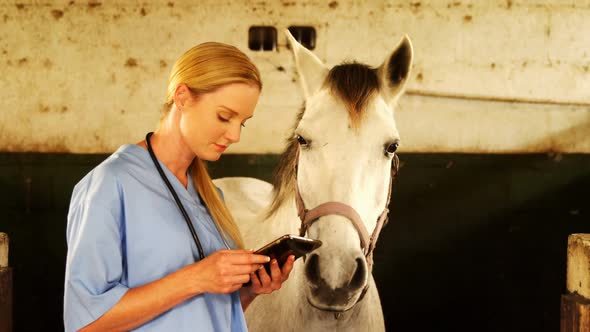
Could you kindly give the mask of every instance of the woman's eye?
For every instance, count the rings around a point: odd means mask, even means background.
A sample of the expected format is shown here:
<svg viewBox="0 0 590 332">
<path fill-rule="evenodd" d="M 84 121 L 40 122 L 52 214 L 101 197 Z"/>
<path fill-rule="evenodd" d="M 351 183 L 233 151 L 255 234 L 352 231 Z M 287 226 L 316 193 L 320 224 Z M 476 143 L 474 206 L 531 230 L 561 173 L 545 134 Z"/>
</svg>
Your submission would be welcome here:
<svg viewBox="0 0 590 332">
<path fill-rule="evenodd" d="M 218 116 L 218 119 L 223 122 L 229 122 L 230 120 L 230 119 L 222 117 L 223 116 Z"/>
<path fill-rule="evenodd" d="M 396 151 L 399 145 L 399 143 L 397 142 L 395 142 L 388 145 L 386 145 L 385 150 L 386 155 L 390 156 L 394 154 Z"/>
</svg>

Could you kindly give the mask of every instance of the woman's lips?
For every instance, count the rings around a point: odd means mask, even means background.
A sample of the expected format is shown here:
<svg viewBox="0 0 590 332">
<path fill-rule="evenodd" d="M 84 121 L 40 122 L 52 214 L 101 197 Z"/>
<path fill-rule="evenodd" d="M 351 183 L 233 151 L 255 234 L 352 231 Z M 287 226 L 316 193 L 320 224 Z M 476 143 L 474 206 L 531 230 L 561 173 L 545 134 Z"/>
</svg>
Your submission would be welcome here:
<svg viewBox="0 0 590 332">
<path fill-rule="evenodd" d="M 214 145 L 218 150 L 223 151 L 228 147 L 226 145 L 214 144 Z"/>
</svg>

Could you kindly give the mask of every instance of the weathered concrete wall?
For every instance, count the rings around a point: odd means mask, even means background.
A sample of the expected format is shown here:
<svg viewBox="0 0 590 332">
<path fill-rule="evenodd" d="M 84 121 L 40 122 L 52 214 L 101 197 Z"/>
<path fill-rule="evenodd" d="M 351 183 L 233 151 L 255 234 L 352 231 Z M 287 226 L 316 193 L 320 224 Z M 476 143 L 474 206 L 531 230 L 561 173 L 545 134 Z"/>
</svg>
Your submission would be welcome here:
<svg viewBox="0 0 590 332">
<path fill-rule="evenodd" d="M 590 1 L 376 1 L 335 0 L 331 1 L 165 1 L 28 1 L 0 3 L 0 96 L 3 102 L 0 117 L 0 151 L 22 151 L 111 152 L 121 144 L 138 141 L 156 125 L 169 71 L 173 62 L 183 51 L 200 42 L 214 40 L 235 44 L 250 55 L 262 71 L 265 88 L 255 118 L 250 121 L 239 144 L 230 149 L 236 153 L 275 153 L 280 151 L 301 100 L 291 57 L 284 35 L 280 34 L 277 52 L 255 52 L 247 50 L 247 31 L 251 25 L 273 25 L 280 31 L 291 25 L 312 25 L 318 31 L 316 54 L 331 65 L 350 58 L 377 66 L 405 32 L 413 39 L 415 53 L 415 63 L 408 93 L 400 102 L 397 117 L 402 138 L 401 152 L 590 152 L 590 33 Z"/>
</svg>

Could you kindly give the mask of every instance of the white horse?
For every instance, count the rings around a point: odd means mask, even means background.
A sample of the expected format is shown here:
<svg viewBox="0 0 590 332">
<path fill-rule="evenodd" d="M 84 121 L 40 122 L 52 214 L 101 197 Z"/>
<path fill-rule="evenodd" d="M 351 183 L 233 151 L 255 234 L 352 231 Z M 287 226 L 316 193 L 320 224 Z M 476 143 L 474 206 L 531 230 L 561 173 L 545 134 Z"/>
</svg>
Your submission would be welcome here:
<svg viewBox="0 0 590 332">
<path fill-rule="evenodd" d="M 305 103 L 285 152 L 281 158 L 276 172 L 274 185 L 252 178 L 225 178 L 214 181 L 223 190 L 226 203 L 236 218 L 248 248 L 258 248 L 284 234 L 298 234 L 302 224 L 298 214 L 298 197 L 302 205 L 299 209 L 316 207 L 327 202 L 338 202 L 309 218 L 306 236 L 321 240 L 324 244 L 305 259 L 297 260 L 289 279 L 278 292 L 257 298 L 245 313 L 250 331 L 384 331 L 384 321 L 379 297 L 371 271 L 373 246 L 376 238 L 369 244 L 368 234 L 379 235 L 379 217 L 387 212 L 391 180 L 397 159 L 394 154 L 399 142 L 399 136 L 394 117 L 394 106 L 403 92 L 410 73 L 413 52 L 410 40 L 405 36 L 380 67 L 374 68 L 355 63 L 343 64 L 329 69 L 311 52 L 302 46 L 287 32 L 303 91 Z"/>
</svg>

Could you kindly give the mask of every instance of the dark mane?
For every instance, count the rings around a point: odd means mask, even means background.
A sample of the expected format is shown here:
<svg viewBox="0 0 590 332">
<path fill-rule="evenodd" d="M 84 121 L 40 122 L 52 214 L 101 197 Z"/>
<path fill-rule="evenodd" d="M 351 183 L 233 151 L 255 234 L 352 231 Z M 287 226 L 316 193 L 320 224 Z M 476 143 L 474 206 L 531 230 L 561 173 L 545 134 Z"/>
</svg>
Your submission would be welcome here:
<svg viewBox="0 0 590 332">
<path fill-rule="evenodd" d="M 345 63 L 334 67 L 329 72 L 324 82 L 324 87 L 329 88 L 333 95 L 344 103 L 349 114 L 351 125 L 354 129 L 360 127 L 363 113 L 370 99 L 380 91 L 380 81 L 378 75 L 377 70 L 366 65 L 357 63 Z M 267 216 L 274 214 L 290 194 L 294 193 L 295 177 L 295 166 L 297 155 L 298 143 L 294 135 L 291 135 L 287 142 L 286 148 L 280 157 L 278 165 L 274 172 L 273 185 L 273 199 L 269 210 Z M 303 116 L 305 109 L 302 109 L 298 115 L 294 128 L 296 128 Z"/>
</svg>

